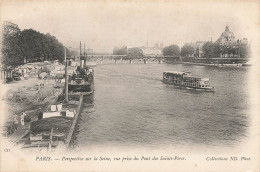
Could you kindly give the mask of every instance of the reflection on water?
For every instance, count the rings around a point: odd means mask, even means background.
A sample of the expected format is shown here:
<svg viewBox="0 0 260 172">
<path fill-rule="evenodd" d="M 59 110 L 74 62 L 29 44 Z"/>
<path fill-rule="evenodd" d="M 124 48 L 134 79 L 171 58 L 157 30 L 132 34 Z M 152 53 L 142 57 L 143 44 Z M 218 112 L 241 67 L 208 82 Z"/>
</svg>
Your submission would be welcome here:
<svg viewBox="0 0 260 172">
<path fill-rule="evenodd" d="M 248 94 L 246 89 L 247 81 L 247 69 L 228 69 L 176 64 L 139 64 L 114 64 L 100 65 L 95 68 L 95 90 L 94 94 L 85 98 L 81 118 L 79 129 L 75 142 L 75 147 L 83 147 L 104 145 L 123 146 L 146 147 L 160 147 L 164 145 L 189 145 L 193 144 L 202 145 L 223 145 L 230 146 L 244 139 L 247 134 L 246 132 L 249 125 L 248 114 Z M 162 74 L 165 70 L 184 71 L 188 71 L 200 76 L 210 78 L 211 85 L 217 89 L 215 93 L 184 89 L 171 85 L 167 85 L 161 82 Z"/>
</svg>

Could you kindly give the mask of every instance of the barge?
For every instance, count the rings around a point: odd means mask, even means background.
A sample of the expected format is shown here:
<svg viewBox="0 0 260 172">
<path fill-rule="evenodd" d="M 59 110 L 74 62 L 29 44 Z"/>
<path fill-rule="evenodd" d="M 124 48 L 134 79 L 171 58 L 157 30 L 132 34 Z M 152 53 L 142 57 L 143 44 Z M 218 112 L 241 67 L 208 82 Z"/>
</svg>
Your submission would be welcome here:
<svg viewBox="0 0 260 172">
<path fill-rule="evenodd" d="M 30 151 L 52 152 L 56 152 L 65 151 L 69 148 L 73 140 L 73 136 L 77 129 L 80 111 L 82 104 L 83 98 L 83 94 L 79 95 L 71 94 L 68 102 L 64 102 L 64 95 L 60 95 L 58 101 L 54 104 L 49 107 L 51 108 L 41 114 L 38 120 L 31 123 L 29 131 L 27 135 L 22 139 L 18 142 L 22 145 L 21 148 L 26 149 Z"/>
</svg>

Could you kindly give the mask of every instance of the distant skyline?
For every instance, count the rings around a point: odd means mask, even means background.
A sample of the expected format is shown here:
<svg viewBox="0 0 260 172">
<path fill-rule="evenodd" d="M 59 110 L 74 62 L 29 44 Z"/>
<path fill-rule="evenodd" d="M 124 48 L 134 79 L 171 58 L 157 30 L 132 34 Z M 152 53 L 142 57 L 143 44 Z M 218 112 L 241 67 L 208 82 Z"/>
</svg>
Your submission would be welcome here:
<svg viewBox="0 0 260 172">
<path fill-rule="evenodd" d="M 227 25 L 234 34 L 237 40 L 246 37 L 250 40 L 254 38 L 252 29 L 258 21 L 254 18 L 255 14 L 250 12 L 249 8 L 257 9 L 254 3 L 244 3 L 238 2 L 234 3 L 226 1 L 221 2 L 193 1 L 146 1 L 142 2 L 132 1 L 114 1 L 110 2 L 106 1 L 101 2 L 93 1 L 66 1 L 62 2 L 40 1 L 26 1 L 21 2 L 9 1 L 11 2 L 4 1 L 1 7 L 1 22 L 6 20 L 17 24 L 21 30 L 31 28 L 43 33 L 49 33 L 54 36 L 67 47 L 71 47 L 79 49 L 79 41 L 86 42 L 86 48 L 94 49 L 95 52 L 101 52 L 112 53 L 114 47 L 126 45 L 133 46 L 145 46 L 148 40 L 149 45 L 153 45 L 157 42 L 162 42 L 164 46 L 172 44 L 176 44 L 181 47 L 186 43 L 201 41 L 216 41 Z M 244 20 L 246 18 L 251 20 Z"/>
</svg>

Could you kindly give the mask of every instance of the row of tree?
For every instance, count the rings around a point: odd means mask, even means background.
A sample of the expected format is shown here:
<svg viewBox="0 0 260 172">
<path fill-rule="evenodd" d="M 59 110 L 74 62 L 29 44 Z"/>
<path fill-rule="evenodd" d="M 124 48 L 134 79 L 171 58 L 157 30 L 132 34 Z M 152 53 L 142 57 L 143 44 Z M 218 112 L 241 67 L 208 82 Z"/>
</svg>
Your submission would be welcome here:
<svg viewBox="0 0 260 172">
<path fill-rule="evenodd" d="M 202 47 L 196 47 L 188 44 L 184 45 L 181 49 L 181 51 L 178 45 L 173 45 L 168 46 L 163 49 L 163 55 L 166 56 L 173 56 L 178 57 L 176 56 L 189 57 L 202 57 L 209 58 L 228 57 L 236 57 L 243 58 L 248 57 L 249 53 L 249 47 L 245 44 L 222 45 L 217 43 L 209 42 L 205 42 Z"/>
<path fill-rule="evenodd" d="M 127 53 L 127 46 L 123 46 L 123 47 L 118 48 L 120 47 L 115 47 L 113 50 L 113 55 L 126 55 Z"/>
<path fill-rule="evenodd" d="M 29 62 L 33 62 L 47 60 L 59 60 L 61 63 L 64 59 L 64 48 L 63 44 L 58 41 L 55 37 L 49 34 L 44 34 L 36 31 L 32 29 L 27 29 L 22 31 L 18 28 L 14 31 L 4 27 L 3 37 L 2 56 L 2 63 L 5 67 L 10 66 L 15 67 L 22 64 Z M 66 48 L 67 56 L 69 57 L 76 53 Z"/>
<path fill-rule="evenodd" d="M 128 55 L 124 58 L 128 59 L 141 58 L 144 56 L 143 51 L 142 49 L 137 47 L 135 48 L 128 48 L 125 46 L 121 48 L 114 48 L 113 53 L 115 55 Z M 162 52 L 164 56 L 179 56 L 180 54 L 180 48 L 176 45 L 171 45 L 169 46 L 164 48 Z"/>
<path fill-rule="evenodd" d="M 113 55 L 125 55 L 124 59 L 126 60 L 131 59 L 136 59 L 143 58 L 144 56 L 143 51 L 142 49 L 138 47 L 129 48 L 126 46 L 124 46 L 120 48 L 116 47 L 115 47 L 113 51 Z M 119 56 L 118 59 L 120 58 Z"/>
<path fill-rule="evenodd" d="M 202 49 L 204 58 L 205 57 L 210 58 L 227 57 L 232 57 L 245 58 L 249 56 L 249 48 L 247 44 L 240 44 L 222 45 L 221 45 L 217 43 L 207 42 L 203 45 Z"/>
<path fill-rule="evenodd" d="M 168 46 L 164 48 L 163 47 L 163 52 L 162 52 L 164 56 L 175 56 L 175 57 L 180 55 L 180 49 L 178 45 L 173 45 L 175 44 Z"/>
</svg>

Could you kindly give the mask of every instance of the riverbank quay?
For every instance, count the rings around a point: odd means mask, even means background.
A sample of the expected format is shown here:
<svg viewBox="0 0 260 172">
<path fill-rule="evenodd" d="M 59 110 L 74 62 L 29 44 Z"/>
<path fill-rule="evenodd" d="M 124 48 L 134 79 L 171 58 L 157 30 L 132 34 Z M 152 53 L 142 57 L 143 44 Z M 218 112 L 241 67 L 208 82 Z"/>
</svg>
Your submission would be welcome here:
<svg viewBox="0 0 260 172">
<path fill-rule="evenodd" d="M 5 89 L 7 94 L 5 94 L 2 98 L 5 102 L 7 109 L 5 119 L 11 123 L 14 116 L 20 120 L 11 131 L 6 131 L 5 138 L 14 145 L 26 151 L 33 152 L 56 152 L 68 150 L 73 140 L 78 126 L 78 122 L 83 98 L 83 94 L 79 93 L 78 94 L 70 93 L 68 96 L 68 100 L 65 99 L 64 87 L 65 85 L 63 81 L 66 81 L 62 77 L 57 78 L 57 73 L 61 75 L 63 66 L 59 64 L 58 68 L 55 68 L 42 76 L 38 74 L 38 77 L 27 77 L 26 80 L 22 80 L 8 83 Z"/>
<path fill-rule="evenodd" d="M 18 142 L 23 135 L 28 132 L 28 127 L 31 122 L 37 120 L 40 114 L 51 104 L 57 100 L 57 98 L 63 91 L 64 84 L 57 80 L 48 76 L 47 72 L 43 72 L 43 69 L 47 69 L 50 71 L 55 68 L 55 65 L 50 63 L 34 63 L 30 64 L 25 64 L 25 66 L 33 66 L 33 69 L 39 69 L 37 70 L 32 70 L 26 72 L 20 80 L 10 82 L 1 84 L 1 105 L 2 115 L 1 116 L 2 136 L 9 138 L 10 136 L 10 140 L 14 142 Z M 38 77 L 44 73 L 45 77 Z M 19 68 L 25 68 L 20 66 Z"/>
<path fill-rule="evenodd" d="M 181 64 L 194 65 L 203 66 L 218 67 L 243 67 L 243 64 L 215 64 L 201 63 L 186 62 L 180 62 Z"/>
<path fill-rule="evenodd" d="M 251 65 L 252 64 L 244 63 L 205 63 L 193 62 L 177 61 L 167 61 L 164 63 L 175 64 L 181 64 L 190 65 L 205 66 L 213 67 L 224 68 L 235 68 L 246 67 L 250 67 Z"/>
<path fill-rule="evenodd" d="M 193 65 L 207 66 L 218 67 L 239 67 L 250 66 L 251 64 L 250 65 L 251 58 L 247 57 L 248 58 L 229 57 L 217 58 L 197 57 L 184 57 L 178 56 L 176 57 L 165 57 L 165 62 L 168 63 L 188 64 Z"/>
<path fill-rule="evenodd" d="M 24 136 L 28 133 L 28 130 L 31 122 L 38 120 L 40 114 L 45 110 L 49 108 L 52 103 L 56 102 L 57 98 L 63 91 L 63 86 L 61 83 L 57 83 L 53 80 L 45 80 L 43 81 L 36 78 L 27 78 L 29 79 L 20 82 L 12 83 L 11 87 L 7 86 L 8 90 L 2 99 L 5 105 L 5 112 L 3 118 L 4 127 L 8 128 L 1 131 L 8 133 L 3 134 L 7 137 L 11 136 L 10 137 L 10 141 L 17 143 Z M 7 125 L 7 123 L 13 124 L 16 123 L 14 131 L 9 130 L 10 126 Z M 16 122 L 14 118 L 16 118 Z"/>
</svg>

